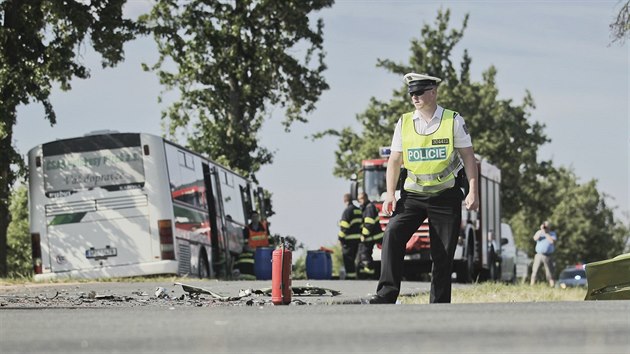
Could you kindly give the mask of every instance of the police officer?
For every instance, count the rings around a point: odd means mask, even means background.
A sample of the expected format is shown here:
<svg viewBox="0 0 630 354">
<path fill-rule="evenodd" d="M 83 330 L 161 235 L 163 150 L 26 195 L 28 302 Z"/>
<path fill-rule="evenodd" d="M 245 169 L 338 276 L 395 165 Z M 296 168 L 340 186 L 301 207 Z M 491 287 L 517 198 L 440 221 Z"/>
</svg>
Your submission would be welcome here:
<svg viewBox="0 0 630 354">
<path fill-rule="evenodd" d="M 370 201 L 366 193 L 363 192 L 358 195 L 358 199 L 362 212 L 362 218 L 361 241 L 358 252 L 359 254 L 358 277 L 361 278 L 371 278 L 374 276 L 373 257 L 372 259 L 373 248 L 376 243 L 380 244 L 384 235 L 380 223 L 379 212 L 375 205 Z"/>
<path fill-rule="evenodd" d="M 387 191 L 383 204 L 383 212 L 393 215 L 389 221 L 383 241 L 382 256 L 382 267 L 376 295 L 369 299 L 369 303 L 395 303 L 400 291 L 406 242 L 428 216 L 430 229 L 430 250 L 433 263 L 430 298 L 430 303 L 449 303 L 451 299 L 451 279 L 453 258 L 461 222 L 462 198 L 468 210 L 478 209 L 477 170 L 471 139 L 462 117 L 455 112 L 444 108 L 437 104 L 439 78 L 422 74 L 410 73 L 404 76 L 415 111 L 403 114 L 396 125 L 386 172 Z M 403 164 L 407 172 L 399 201 L 395 200 L 395 191 Z M 464 181 L 462 168 L 467 176 L 469 190 L 465 198 L 461 188 Z"/>
<path fill-rule="evenodd" d="M 356 262 L 357 254 L 361 236 L 360 232 L 361 228 L 362 214 L 361 210 L 352 203 L 352 199 L 350 194 L 346 193 L 343 198 L 346 207 L 343 212 L 339 224 L 340 230 L 338 234 L 338 239 L 341 244 L 345 271 L 346 271 L 346 279 L 357 279 Z"/>
</svg>

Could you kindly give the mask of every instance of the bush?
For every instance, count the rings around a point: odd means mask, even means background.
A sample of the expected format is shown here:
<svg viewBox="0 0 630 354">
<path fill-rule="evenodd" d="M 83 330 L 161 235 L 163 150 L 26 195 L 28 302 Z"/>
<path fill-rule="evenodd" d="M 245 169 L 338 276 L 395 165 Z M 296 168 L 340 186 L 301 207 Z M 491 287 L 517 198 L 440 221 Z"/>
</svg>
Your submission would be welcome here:
<svg viewBox="0 0 630 354">
<path fill-rule="evenodd" d="M 7 261 L 8 277 L 13 278 L 22 278 L 31 277 L 33 273 L 32 267 L 31 246 L 28 216 L 27 186 L 20 186 L 12 193 L 9 210 L 11 219 L 7 232 Z"/>
</svg>

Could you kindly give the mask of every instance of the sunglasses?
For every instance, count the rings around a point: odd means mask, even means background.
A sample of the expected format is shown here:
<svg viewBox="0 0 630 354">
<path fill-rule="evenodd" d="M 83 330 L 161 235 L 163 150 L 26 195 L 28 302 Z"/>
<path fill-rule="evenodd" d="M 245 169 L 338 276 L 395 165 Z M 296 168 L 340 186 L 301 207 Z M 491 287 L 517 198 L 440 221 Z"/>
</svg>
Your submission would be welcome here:
<svg viewBox="0 0 630 354">
<path fill-rule="evenodd" d="M 431 90 L 434 88 L 426 88 L 426 89 L 414 91 L 409 93 L 409 94 L 411 97 L 416 96 L 421 96 L 426 92 Z"/>
</svg>

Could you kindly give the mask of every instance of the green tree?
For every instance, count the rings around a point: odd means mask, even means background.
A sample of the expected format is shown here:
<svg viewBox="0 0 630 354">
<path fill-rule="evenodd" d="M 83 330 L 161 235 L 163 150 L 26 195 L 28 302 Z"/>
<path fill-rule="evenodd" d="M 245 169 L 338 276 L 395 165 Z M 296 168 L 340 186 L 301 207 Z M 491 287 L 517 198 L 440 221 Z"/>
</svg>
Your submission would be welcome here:
<svg viewBox="0 0 630 354">
<path fill-rule="evenodd" d="M 401 115 L 414 109 L 409 99 L 406 86 L 402 85 L 402 76 L 409 72 L 425 73 L 442 78 L 438 100 L 442 106 L 456 110 L 464 117 L 473 138 L 474 151 L 502 169 L 502 184 L 510 187 L 503 189 L 502 199 L 504 216 L 508 218 L 528 202 L 526 190 L 537 190 L 537 176 L 545 174 L 547 162 L 537 162 L 538 147 L 549 141 L 543 131 L 545 126 L 529 120 L 534 103 L 528 91 L 521 104 L 515 105 L 511 100 L 499 98 L 499 90 L 496 86 L 496 70 L 493 66 L 484 71 L 482 82 L 472 82 L 470 75 L 471 59 L 466 50 L 457 69 L 452 58 L 453 50 L 462 38 L 468 21 L 466 15 L 460 29 L 449 29 L 450 11 L 439 11 L 434 25 L 423 25 L 420 38 L 411 40 L 409 64 L 395 63 L 389 60 L 378 60 L 377 66 L 385 69 L 401 78 L 401 88 L 393 92 L 393 96 L 387 103 L 371 98 L 366 112 L 356 115 L 363 131 L 357 132 L 348 127 L 338 130 L 329 130 L 315 135 L 316 139 L 328 134 L 339 137 L 334 175 L 347 178 L 360 169 L 362 159 L 374 158 L 380 146 L 386 146 L 390 144 L 395 124 Z"/>
<path fill-rule="evenodd" d="M 617 42 L 622 45 L 624 44 L 630 32 L 630 0 L 625 1 L 625 4 L 622 0 L 622 5 L 616 17 L 614 22 L 609 25 L 611 33 L 612 39 L 612 43 Z"/>
<path fill-rule="evenodd" d="M 624 224 L 614 218 L 614 210 L 606 204 L 606 196 L 599 193 L 596 187 L 596 180 L 591 180 L 581 185 L 573 172 L 562 167 L 551 171 L 547 178 L 542 179 L 541 184 L 542 189 L 530 197 L 536 201 L 530 205 L 535 205 L 537 209 L 525 208 L 514 215 L 511 222 L 517 238 L 517 245 L 521 248 L 527 250 L 533 256 L 535 243 L 532 238 L 538 227 L 543 220 L 549 220 L 558 234 L 558 241 L 556 245 L 556 254 L 557 272 L 561 271 L 565 266 L 578 263 L 587 263 L 607 259 L 623 253 L 629 238 L 629 230 Z"/>
<path fill-rule="evenodd" d="M 8 277 L 22 278 L 32 275 L 32 269 L 31 244 L 29 228 L 28 210 L 27 187 L 22 185 L 12 193 L 10 209 L 11 221 L 8 227 L 7 236 L 7 243 L 8 249 L 7 253 Z"/>
<path fill-rule="evenodd" d="M 329 88 L 321 74 L 325 70 L 322 32 L 324 23 L 320 18 L 313 29 L 310 25 L 311 12 L 331 6 L 334 0 L 290 0 L 286 1 L 264 0 L 239 0 L 227 2 L 212 0 L 194 0 L 185 2 L 158 0 L 151 12 L 143 19 L 153 31 L 158 46 L 160 57 L 157 63 L 147 70 L 155 70 L 166 90 L 179 89 L 179 99 L 161 114 L 172 136 L 183 130 L 190 148 L 253 178 L 261 166 L 272 162 L 273 153 L 258 144 L 258 132 L 271 107 L 280 106 L 287 112 L 283 123 L 287 132 L 294 121 L 306 122 L 305 113 L 311 112 L 323 90 Z M 306 54 L 302 61 L 290 54 L 302 51 Z"/>
<path fill-rule="evenodd" d="M 338 242 L 328 247 L 332 252 L 331 256 L 332 260 L 333 269 L 332 274 L 333 272 L 333 276 L 340 276 L 340 271 L 343 266 L 344 266 L 343 259 L 343 254 L 341 244 Z"/>
<path fill-rule="evenodd" d="M 17 105 L 38 102 L 44 106 L 46 119 L 53 125 L 57 120 L 49 98 L 53 82 L 58 82 L 63 90 L 69 90 L 71 78 L 89 78 L 89 71 L 80 61 L 79 47 L 88 37 L 94 49 L 102 55 L 103 67 L 112 66 L 123 60 L 123 43 L 133 38 L 138 28 L 133 22 L 122 18 L 122 10 L 125 0 L 93 0 L 89 2 L 44 0 L 5 0 L 0 3 L 0 44 L 0 152 L 0 235 L 0 277 L 7 274 L 6 252 L 7 230 L 9 219 L 8 207 L 10 191 L 19 170 L 24 165 L 21 157 L 12 145 L 12 132 L 17 120 L 16 111 Z"/>
</svg>

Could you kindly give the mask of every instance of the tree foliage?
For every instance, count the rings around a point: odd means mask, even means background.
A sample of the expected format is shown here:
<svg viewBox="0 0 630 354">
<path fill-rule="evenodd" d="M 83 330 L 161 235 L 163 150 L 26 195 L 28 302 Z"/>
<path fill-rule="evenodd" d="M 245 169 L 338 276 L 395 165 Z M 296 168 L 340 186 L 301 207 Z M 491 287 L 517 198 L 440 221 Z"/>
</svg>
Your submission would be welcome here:
<svg viewBox="0 0 630 354">
<path fill-rule="evenodd" d="M 8 249 L 7 253 L 8 277 L 19 278 L 29 277 L 32 273 L 31 242 L 29 228 L 27 186 L 22 185 L 12 193 L 10 209 L 11 221 L 8 227 L 7 234 L 7 243 Z"/>
<path fill-rule="evenodd" d="M 609 25 L 611 33 L 612 39 L 612 43 L 617 42 L 623 45 L 628 36 L 630 32 L 630 0 L 626 0 L 622 5 L 614 21 Z"/>
<path fill-rule="evenodd" d="M 133 22 L 122 17 L 122 10 L 125 0 L 93 0 L 89 2 L 44 0 L 5 0 L 0 3 L 0 44 L 0 138 L 0 220 L 0 276 L 6 274 L 6 232 L 9 219 L 8 207 L 10 190 L 16 178 L 16 170 L 12 166 L 22 167 L 23 163 L 20 155 L 15 150 L 12 143 L 13 128 L 16 123 L 16 110 L 18 105 L 36 102 L 43 104 L 46 119 L 51 125 L 56 123 L 56 116 L 49 98 L 53 82 L 58 82 L 63 90 L 69 90 L 71 78 L 88 78 L 90 72 L 80 61 L 80 54 L 78 50 L 85 40 L 89 39 L 94 49 L 101 54 L 103 67 L 112 66 L 123 60 L 123 43 L 133 38 L 138 29 Z"/>
<path fill-rule="evenodd" d="M 182 130 L 191 148 L 252 177 L 261 166 L 272 161 L 273 153 L 258 144 L 258 133 L 271 107 L 279 106 L 287 112 L 283 123 L 287 132 L 294 121 L 306 122 L 305 113 L 311 112 L 323 90 L 329 88 L 321 74 L 325 70 L 322 33 L 323 23 L 320 18 L 312 29 L 310 12 L 332 6 L 333 0 L 286 1 L 262 0 L 239 0 L 227 2 L 212 0 L 175 1 L 159 0 L 144 21 L 152 28 L 161 55 L 158 62 L 149 69 L 157 71 L 160 81 L 167 90 L 178 89 L 179 98 L 161 115 L 172 136 Z M 305 53 L 302 61 L 291 53 Z"/>
<path fill-rule="evenodd" d="M 553 229 L 558 233 L 558 239 L 556 246 L 556 262 L 559 266 L 558 272 L 568 265 L 579 263 L 587 263 L 611 258 L 624 252 L 630 236 L 630 231 L 628 227 L 614 217 L 614 209 L 607 205 L 606 196 L 601 194 L 597 189 L 595 180 L 591 180 L 586 183 L 580 184 L 572 171 L 561 167 L 550 172 L 547 178 L 541 180 L 542 189 L 531 197 L 535 202 L 528 207 L 521 210 L 513 216 L 511 223 L 515 231 L 519 236 L 516 242 L 520 248 L 529 250 L 532 256 L 535 243 L 532 237 L 543 220 L 551 221 Z"/>
</svg>

